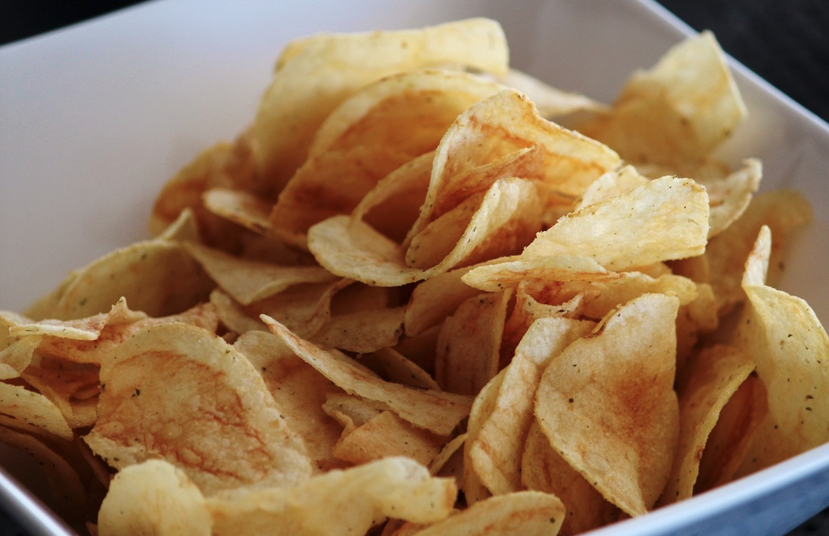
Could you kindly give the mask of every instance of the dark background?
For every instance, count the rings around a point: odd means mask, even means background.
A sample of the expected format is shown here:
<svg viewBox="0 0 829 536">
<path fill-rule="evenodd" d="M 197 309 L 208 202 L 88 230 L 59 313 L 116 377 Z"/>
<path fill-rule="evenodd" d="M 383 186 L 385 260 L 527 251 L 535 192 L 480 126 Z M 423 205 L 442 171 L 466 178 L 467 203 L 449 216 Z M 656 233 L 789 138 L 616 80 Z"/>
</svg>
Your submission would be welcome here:
<svg viewBox="0 0 829 536">
<path fill-rule="evenodd" d="M 708 29 L 714 32 L 724 50 L 787 95 L 823 119 L 829 121 L 829 0 L 660 0 L 662 4 L 696 30 Z M 0 46 L 141 2 L 126 0 L 0 0 Z M 792 535 L 829 535 L 829 509 L 798 528 Z M 0 535 L 6 536 L 26 534 L 8 520 L 0 508 Z"/>
</svg>

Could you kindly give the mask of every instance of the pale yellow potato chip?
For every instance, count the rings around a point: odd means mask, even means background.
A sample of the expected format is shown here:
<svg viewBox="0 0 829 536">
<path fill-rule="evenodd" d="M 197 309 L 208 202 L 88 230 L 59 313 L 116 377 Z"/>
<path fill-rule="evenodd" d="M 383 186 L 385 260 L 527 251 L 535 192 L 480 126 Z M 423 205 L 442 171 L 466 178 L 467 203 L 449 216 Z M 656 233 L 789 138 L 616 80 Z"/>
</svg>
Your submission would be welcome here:
<svg viewBox="0 0 829 536">
<path fill-rule="evenodd" d="M 52 402 L 59 409 L 70 428 L 74 430 L 91 427 L 97 419 L 97 404 L 100 391 L 99 374 L 99 366 L 94 363 L 80 363 L 67 360 L 61 357 L 49 357 L 36 354 L 32 362 L 22 374 L 24 380 Z"/>
<path fill-rule="evenodd" d="M 329 321 L 316 333 L 309 339 L 314 343 L 324 346 L 357 353 L 369 353 L 393 346 L 397 343 L 403 330 L 404 307 L 359 311 L 340 315 L 333 315 Z"/>
<path fill-rule="evenodd" d="M 747 296 L 747 303 L 740 318 L 734 343 L 756 360 L 757 372 L 767 391 L 768 414 L 761 424 L 757 438 L 738 474 L 743 475 L 763 468 L 828 441 L 829 433 L 825 424 L 829 418 L 829 406 L 824 402 L 829 394 L 829 338 L 814 312 L 805 301 L 765 284 L 772 247 L 771 231 L 763 226 L 746 263 L 742 286 Z"/>
<path fill-rule="evenodd" d="M 21 373 L 28 367 L 32 360 L 33 354 L 36 349 L 41 343 L 42 337 L 36 336 L 28 336 L 11 339 L 8 344 L 0 353 L 0 380 L 7 380 L 20 377 Z"/>
<path fill-rule="evenodd" d="M 521 483 L 529 490 L 551 493 L 560 499 L 565 509 L 565 517 L 558 535 L 567 536 L 583 533 L 617 521 L 622 517 L 620 509 L 609 502 L 578 472 L 554 450 L 535 419 L 533 419 L 528 431 L 521 460 Z"/>
<path fill-rule="evenodd" d="M 474 104 L 503 89 L 502 85 L 464 71 L 436 70 L 413 70 L 387 76 L 359 90 L 330 113 L 316 132 L 308 152 L 310 158 L 327 151 L 352 148 L 360 145 L 381 143 L 415 156 L 434 150 L 446 131 L 458 116 Z"/>
<path fill-rule="evenodd" d="M 762 163 L 756 159 L 748 159 L 743 162 L 743 167 L 721 179 L 703 180 L 698 180 L 707 190 L 710 203 L 710 224 L 708 237 L 709 239 L 724 231 L 745 212 L 760 184 L 762 177 Z"/>
<path fill-rule="evenodd" d="M 175 536 L 180 535 L 207 536 L 211 534 L 212 520 L 204 497 L 199 489 L 182 470 L 163 460 L 150 460 L 124 468 L 112 480 L 108 492 L 101 505 L 98 517 L 98 535 L 103 536 L 135 536 L 149 534 L 160 536 Z"/>
<path fill-rule="evenodd" d="M 447 318 L 442 325 L 437 344 L 437 351 L 435 359 L 435 379 L 442 389 L 450 392 L 474 396 L 496 375 L 499 369 L 501 341 L 509 303 L 512 293 L 507 290 L 502 292 L 471 297 L 461 304 L 453 315 Z"/>
<path fill-rule="evenodd" d="M 595 326 L 594 322 L 560 318 L 544 318 L 534 322 L 520 343 L 514 357 L 505 369 L 489 414 L 483 419 L 475 436 L 469 439 L 468 457 L 482 482 L 494 495 L 504 494 L 521 490 L 521 461 L 524 443 L 533 419 L 535 395 L 543 370 L 550 361 L 555 358 L 573 341 L 588 334 Z"/>
<path fill-rule="evenodd" d="M 308 266 L 282 266 L 239 258 L 218 250 L 193 243 L 186 243 L 184 246 L 187 251 L 204 269 L 217 284 L 221 288 L 242 305 L 249 305 L 255 301 L 265 299 L 281 292 L 291 286 L 306 283 L 328 283 L 339 279 L 320 267 Z"/>
<path fill-rule="evenodd" d="M 519 256 L 506 257 L 494 262 L 475 267 L 462 276 L 462 281 L 473 288 L 491 292 L 495 292 L 510 287 L 517 287 L 524 279 L 533 279 L 554 281 L 595 280 L 603 281 L 620 277 L 617 272 L 609 272 L 590 256 L 578 255 L 535 256 L 528 258 L 520 254 Z"/>
<path fill-rule="evenodd" d="M 670 472 L 679 431 L 679 415 L 677 397 L 674 389 L 676 337 L 674 323 L 678 306 L 678 298 L 657 294 L 645 294 L 610 314 L 589 337 L 575 341 L 545 369 L 537 391 L 535 413 L 541 427 L 553 447 L 607 499 L 630 515 L 643 515 L 652 507 L 665 486 Z"/>
<path fill-rule="evenodd" d="M 302 437 L 315 473 L 345 466 L 334 458 L 334 449 L 343 428 L 322 410 L 328 395 L 344 392 L 298 357 L 276 337 L 269 333 L 261 331 L 251 331 L 243 334 L 233 343 L 234 348 L 243 354 L 260 373 L 289 429 Z"/>
<path fill-rule="evenodd" d="M 747 114 L 745 105 L 733 79 L 725 55 L 711 32 L 703 32 L 697 36 L 690 37 L 672 48 L 649 70 L 636 72 L 631 76 L 608 114 L 603 114 L 593 121 L 578 127 L 582 132 L 611 146 L 628 161 L 672 164 L 702 160 L 731 135 Z"/>
<path fill-rule="evenodd" d="M 343 393 L 326 393 L 326 400 L 322 406 L 322 410 L 329 416 L 340 424 L 343 429 L 342 436 L 346 435 L 358 427 L 362 426 L 385 410 L 382 405 L 365 399 Z"/>
<path fill-rule="evenodd" d="M 630 165 L 627 165 L 618 169 L 609 171 L 601 176 L 588 186 L 582 195 L 580 200 L 575 207 L 575 211 L 584 207 L 624 193 L 631 189 L 644 185 L 650 180 L 639 173 L 636 168 Z"/>
<path fill-rule="evenodd" d="M 184 249 L 180 243 L 160 240 L 151 240 L 136 243 L 109 253 L 69 275 L 66 283 L 60 285 L 61 291 L 53 306 L 48 310 L 42 310 L 32 317 L 36 320 L 47 318 L 63 320 L 82 318 L 108 311 L 120 298 L 125 297 L 133 310 L 143 312 L 151 316 L 162 316 L 179 313 L 195 305 L 206 298 L 215 284 Z"/>
<path fill-rule="evenodd" d="M 460 434 L 444 445 L 440 451 L 430 464 L 429 469 L 431 474 L 437 476 L 454 476 L 458 482 L 462 476 L 462 467 L 458 473 L 454 472 L 458 465 L 451 460 L 460 460 L 460 464 L 462 465 L 463 453 L 463 446 L 467 436 L 466 434 Z"/>
<path fill-rule="evenodd" d="M 213 534 L 217 536 L 234 536 L 268 534 L 281 535 L 293 535 L 298 534 L 328 536 L 364 534 L 373 526 L 390 517 L 422 523 L 439 521 L 450 514 L 455 501 L 457 489 L 452 479 L 431 477 L 426 468 L 409 458 L 391 457 L 346 470 L 334 470 L 322 475 L 318 475 L 293 488 L 275 488 L 255 490 L 211 498 L 207 502 L 213 521 Z"/>
<path fill-rule="evenodd" d="M 470 457 L 471 447 L 483 426 L 495 407 L 495 402 L 506 372 L 502 370 L 483 387 L 474 399 L 467 424 L 466 439 L 463 446 L 463 461 L 461 486 L 467 505 L 472 505 L 487 498 L 493 496 L 491 492 L 486 488 Z"/>
<path fill-rule="evenodd" d="M 420 536 L 453 536 L 459 534 L 474 536 L 512 536 L 519 530 L 522 535 L 533 536 L 550 536 L 557 535 L 565 515 L 565 508 L 556 496 L 545 493 L 530 491 L 523 491 L 514 493 L 492 497 L 471 506 L 467 509 L 453 515 L 442 521 L 414 533 Z"/>
<path fill-rule="evenodd" d="M 755 368 L 754 359 L 731 346 L 719 345 L 703 350 L 697 354 L 686 372 L 687 381 L 678 393 L 680 413 L 680 433 L 670 478 L 659 500 L 660 504 L 668 504 L 691 498 L 699 472 L 699 466 L 709 436 L 716 424 L 722 409 Z"/>
<path fill-rule="evenodd" d="M 326 351 L 298 337 L 272 318 L 263 315 L 263 320 L 272 332 L 293 349 L 296 354 L 348 393 L 357 395 L 381 404 L 386 409 L 391 409 L 406 421 L 441 435 L 449 435 L 458 423 L 468 415 L 472 400 L 465 396 L 435 391 L 413 389 L 409 387 L 384 381 L 375 375 L 368 373 L 343 354 L 334 350 Z"/>
<path fill-rule="evenodd" d="M 651 264 L 657 262 L 694 256 L 704 252 L 707 240 L 709 209 L 706 190 L 691 180 L 664 176 L 622 194 L 582 208 L 561 219 L 551 228 L 541 233 L 522 253 L 523 258 L 559 255 L 581 255 L 590 257 L 609 270 L 622 270 Z"/>
<path fill-rule="evenodd" d="M 101 365 L 102 388 L 95 427 L 84 438 L 87 444 L 111 466 L 118 469 L 152 458 L 164 458 L 182 469 L 205 494 L 245 486 L 294 485 L 308 478 L 312 470 L 302 439 L 288 427 L 260 374 L 240 352 L 217 336 L 203 329 L 182 324 L 161 324 L 139 332 L 122 344 Z M 233 450 L 223 447 L 233 443 Z"/>
<path fill-rule="evenodd" d="M 27 389 L 23 386 L 0 382 L 0 414 L 13 418 L 7 422 L 7 426 L 21 429 L 27 425 L 33 426 L 56 437 L 69 441 L 74 437 L 71 429 L 59 408 L 47 398 L 41 394 Z"/>
<path fill-rule="evenodd" d="M 388 457 L 403 456 L 414 460 L 427 467 L 446 442 L 446 438 L 424 429 L 418 428 L 398 417 L 393 411 L 385 410 L 366 422 L 343 435 L 335 446 L 333 453 L 336 458 L 358 465 Z"/>
</svg>

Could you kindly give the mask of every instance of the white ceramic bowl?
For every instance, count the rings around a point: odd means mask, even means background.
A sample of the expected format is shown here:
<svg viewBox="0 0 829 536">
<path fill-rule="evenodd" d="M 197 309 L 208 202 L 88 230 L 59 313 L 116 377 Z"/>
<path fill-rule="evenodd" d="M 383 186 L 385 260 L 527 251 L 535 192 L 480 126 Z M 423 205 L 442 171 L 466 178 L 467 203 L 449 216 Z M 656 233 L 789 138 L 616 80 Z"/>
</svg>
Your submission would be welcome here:
<svg viewBox="0 0 829 536">
<path fill-rule="evenodd" d="M 153 2 L 53 33 L 0 48 L 0 309 L 20 310 L 58 283 L 70 271 L 113 249 L 148 236 L 146 223 L 153 198 L 163 183 L 201 149 L 219 139 L 230 139 L 249 123 L 281 46 L 297 36 L 318 32 L 408 28 L 479 15 L 501 20 L 511 46 L 512 64 L 559 87 L 610 102 L 631 70 L 649 65 L 691 31 L 654 2 L 587 0 L 447 0 L 387 1 L 382 0 L 279 2 L 200 0 L 169 0 Z M 735 62 L 736 77 L 750 111 L 750 118 L 722 152 L 733 163 L 746 156 L 761 157 L 765 166 L 763 189 L 791 187 L 801 190 L 814 204 L 816 220 L 794 245 L 783 289 L 808 300 L 825 325 L 829 322 L 829 288 L 824 279 L 829 263 L 829 191 L 825 177 L 829 164 L 829 127 Z M 596 532 L 603 535 L 734 534 L 781 535 L 829 504 L 829 448 L 828 444 L 762 472 L 677 505 Z M 47 517 L 36 506 L 26 507 L 14 484 L 0 480 L 0 499 L 12 510 L 31 512 L 23 522 L 33 528 Z M 34 479 L 27 465 L 7 450 L 0 452 L 0 464 L 25 482 Z"/>
</svg>

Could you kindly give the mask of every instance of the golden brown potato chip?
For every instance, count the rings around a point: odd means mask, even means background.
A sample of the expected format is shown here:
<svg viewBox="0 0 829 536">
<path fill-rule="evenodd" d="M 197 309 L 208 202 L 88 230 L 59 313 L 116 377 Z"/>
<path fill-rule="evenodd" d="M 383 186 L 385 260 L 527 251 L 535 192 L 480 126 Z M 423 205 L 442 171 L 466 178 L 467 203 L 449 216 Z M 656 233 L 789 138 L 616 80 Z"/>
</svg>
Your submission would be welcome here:
<svg viewBox="0 0 829 536">
<path fill-rule="evenodd" d="M 582 132 L 611 146 L 628 161 L 654 162 L 663 164 L 694 163 L 705 157 L 731 134 L 746 116 L 746 109 L 732 76 L 725 57 L 714 36 L 709 32 L 703 32 L 697 36 L 688 38 L 668 51 L 652 69 L 645 71 L 637 71 L 630 77 L 610 112 L 579 128 Z"/>
<path fill-rule="evenodd" d="M 113 479 L 108 492 L 102 503 L 98 517 L 98 528 L 100 536 L 136 536 L 150 534 L 161 536 L 175 536 L 180 535 L 207 536 L 211 534 L 212 521 L 205 499 L 198 487 L 194 485 L 183 471 L 164 460 L 149 460 L 142 463 L 123 468 Z"/>
<path fill-rule="evenodd" d="M 458 65 L 502 75 L 507 71 L 508 53 L 503 31 L 497 22 L 485 19 L 469 19 L 415 30 L 353 34 L 321 35 L 306 40 L 281 61 L 272 81 L 259 106 L 253 126 L 253 139 L 259 150 L 256 154 L 259 190 L 269 195 L 278 193 L 304 161 L 311 141 L 318 127 L 333 109 L 357 90 L 376 80 L 397 73 L 425 68 Z"/>
<path fill-rule="evenodd" d="M 550 536 L 558 533 L 565 515 L 564 507 L 558 498 L 549 494 L 531 491 L 522 491 L 505 495 L 491 497 L 426 528 L 415 533 L 420 536 L 453 536 L 459 534 L 474 536 L 512 536 L 519 530 L 522 535 L 533 536 Z"/>
<path fill-rule="evenodd" d="M 184 246 L 187 251 L 204 269 L 217 284 L 221 288 L 242 305 L 249 305 L 253 302 L 267 298 L 279 293 L 291 286 L 306 283 L 328 283 L 339 279 L 320 267 L 308 266 L 282 266 L 239 258 L 218 250 L 187 242 Z"/>
<path fill-rule="evenodd" d="M 514 358 L 506 368 L 489 412 L 481 420 L 476 434 L 469 438 L 468 457 L 483 484 L 495 495 L 508 493 L 521 490 L 521 459 L 524 441 L 532 422 L 535 395 L 543 370 L 550 361 L 555 358 L 573 341 L 588 334 L 596 324 L 592 322 L 560 318 L 546 318 L 535 321 L 519 345 Z"/>
<path fill-rule="evenodd" d="M 446 438 L 414 426 L 399 417 L 393 412 L 386 409 L 360 426 L 343 434 L 334 449 L 334 455 L 339 459 L 359 465 L 384 458 L 398 456 L 406 456 L 427 467 L 446 442 Z"/>
<path fill-rule="evenodd" d="M 251 331 L 243 334 L 232 345 L 246 357 L 261 374 L 269 391 L 273 396 L 276 405 L 290 430 L 298 434 L 303 440 L 314 470 L 323 472 L 331 469 L 344 467 L 342 463 L 335 459 L 333 452 L 343 428 L 321 409 L 328 395 L 344 392 L 298 357 L 276 337 L 269 333 L 261 331 Z"/>
<path fill-rule="evenodd" d="M 561 500 L 566 512 L 559 535 L 568 536 L 582 533 L 611 523 L 619 520 L 621 512 L 618 508 L 608 501 L 578 472 L 554 450 L 534 418 L 527 434 L 521 461 L 521 483 L 529 490 L 539 491 L 553 494 Z"/>
<path fill-rule="evenodd" d="M 771 232 L 764 225 L 748 258 L 742 285 L 748 301 L 738 325 L 735 342 L 738 346 L 756 360 L 757 372 L 768 393 L 768 412 L 760 427 L 757 438 L 740 470 L 741 475 L 760 469 L 829 441 L 826 423 L 829 418 L 829 404 L 824 403 L 829 393 L 829 339 L 814 312 L 805 301 L 765 284 L 772 247 Z"/>
<path fill-rule="evenodd" d="M 676 340 L 674 322 L 678 306 L 677 298 L 658 294 L 646 294 L 630 302 L 604 319 L 591 336 L 574 342 L 545 369 L 537 391 L 535 413 L 542 429 L 554 448 L 606 498 L 630 515 L 643 515 L 652 507 L 666 484 L 670 471 L 679 430 L 678 398 L 673 390 Z"/>
<path fill-rule="evenodd" d="M 581 255 L 590 257 L 609 270 L 623 270 L 662 261 L 694 256 L 704 252 L 707 240 L 709 211 L 707 192 L 692 180 L 673 177 L 662 177 L 614 197 L 589 205 L 566 216 L 550 229 L 541 233 L 522 253 L 523 258 L 559 255 Z"/>
<path fill-rule="evenodd" d="M 465 396 L 435 391 L 426 391 L 384 381 L 375 375 L 369 373 L 343 354 L 334 350 L 326 351 L 298 337 L 272 318 L 263 315 L 263 320 L 274 334 L 287 344 L 300 357 L 348 393 L 357 395 L 381 404 L 386 409 L 391 409 L 406 421 L 441 435 L 449 435 L 458 423 L 468 415 L 471 403 L 470 399 Z"/>
<path fill-rule="evenodd" d="M 494 292 L 519 285 L 524 279 L 533 279 L 554 281 L 593 280 L 603 280 L 619 278 L 619 274 L 615 272 L 609 272 L 592 258 L 588 256 L 574 255 L 534 256 L 530 258 L 521 255 L 512 257 L 506 257 L 494 262 L 475 267 L 461 277 L 463 282 L 472 287 L 490 292 Z"/>
<path fill-rule="evenodd" d="M 388 517 L 422 523 L 439 521 L 451 513 L 456 497 L 457 489 L 452 479 L 430 477 L 427 468 L 408 458 L 391 457 L 346 470 L 334 470 L 322 475 L 318 475 L 293 488 L 272 488 L 209 498 L 208 505 L 214 522 L 212 535 L 221 536 L 234 536 L 267 534 L 288 535 L 302 534 L 324 536 L 363 534 Z"/>
<path fill-rule="evenodd" d="M 32 362 L 23 373 L 23 379 L 47 398 L 59 409 L 70 428 L 75 429 L 92 427 L 97 419 L 97 404 L 100 391 L 99 374 L 99 365 L 92 363 L 80 363 L 66 360 L 61 357 L 53 357 L 36 354 Z"/>
<path fill-rule="evenodd" d="M 455 313 L 444 321 L 437 342 L 437 352 L 435 360 L 435 380 L 445 391 L 475 396 L 483 386 L 495 376 L 499 369 L 501 341 L 511 292 L 503 291 L 499 293 L 476 296 L 468 299 L 460 305 Z"/>
<path fill-rule="evenodd" d="M 404 324 L 406 336 L 414 336 L 420 334 L 430 327 L 438 325 L 456 310 L 467 299 L 480 294 L 480 291 L 464 283 L 461 278 L 471 268 L 460 268 L 434 276 L 418 284 L 413 291 L 405 310 Z"/>
<path fill-rule="evenodd" d="M 732 346 L 720 345 L 703 350 L 697 354 L 686 373 L 687 381 L 678 393 L 680 408 L 680 432 L 671 475 L 660 499 L 660 504 L 669 504 L 683 500 L 692 496 L 699 472 L 699 466 L 709 436 L 716 424 L 722 409 L 755 367 L 753 359 Z"/>
<path fill-rule="evenodd" d="M 293 485 L 306 479 L 311 473 L 311 466 L 302 441 L 287 425 L 259 373 L 241 353 L 218 337 L 200 328 L 179 324 L 161 324 L 140 332 L 121 345 L 102 363 L 101 376 L 102 390 L 95 427 L 84 438 L 88 445 L 111 466 L 119 469 L 152 458 L 164 458 L 179 467 L 207 494 L 243 486 Z M 223 447 L 233 443 L 233 450 Z"/>
</svg>

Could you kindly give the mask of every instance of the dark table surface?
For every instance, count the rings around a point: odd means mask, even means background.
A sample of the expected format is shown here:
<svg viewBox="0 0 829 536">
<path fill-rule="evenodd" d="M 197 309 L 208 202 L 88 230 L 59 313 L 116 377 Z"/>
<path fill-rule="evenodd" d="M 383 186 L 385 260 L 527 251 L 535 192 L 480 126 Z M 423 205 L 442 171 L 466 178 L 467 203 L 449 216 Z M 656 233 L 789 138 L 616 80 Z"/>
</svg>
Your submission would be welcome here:
<svg viewBox="0 0 829 536">
<path fill-rule="evenodd" d="M 787 95 L 824 120 L 829 122 L 829 1 L 821 0 L 694 0 L 661 0 L 662 4 L 695 29 L 708 29 L 714 32 L 724 50 Z M 6 1 L 0 19 L 0 45 L 32 36 L 138 3 L 130 0 L 75 0 L 68 2 L 57 0 Z M 829 508 L 793 531 L 790 536 L 829 535 Z M 0 536 L 28 536 L 0 509 Z"/>
</svg>

